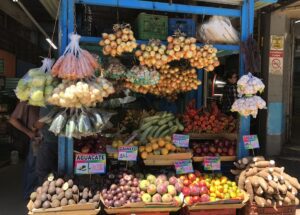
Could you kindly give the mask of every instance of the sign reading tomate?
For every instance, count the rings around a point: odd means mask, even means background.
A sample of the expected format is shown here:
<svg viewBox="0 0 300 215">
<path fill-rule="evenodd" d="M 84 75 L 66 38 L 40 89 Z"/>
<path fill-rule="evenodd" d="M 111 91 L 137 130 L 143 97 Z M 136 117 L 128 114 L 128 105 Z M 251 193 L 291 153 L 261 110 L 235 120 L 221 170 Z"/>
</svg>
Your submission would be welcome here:
<svg viewBox="0 0 300 215">
<path fill-rule="evenodd" d="M 87 154 L 86 154 L 79 153 L 75 155 L 75 174 L 98 174 L 105 173 L 106 171 L 106 154 L 95 153 Z"/>
<path fill-rule="evenodd" d="M 205 156 L 204 159 L 203 163 L 204 167 L 204 170 L 208 170 L 213 171 L 221 170 L 221 161 L 220 156 Z"/>
</svg>

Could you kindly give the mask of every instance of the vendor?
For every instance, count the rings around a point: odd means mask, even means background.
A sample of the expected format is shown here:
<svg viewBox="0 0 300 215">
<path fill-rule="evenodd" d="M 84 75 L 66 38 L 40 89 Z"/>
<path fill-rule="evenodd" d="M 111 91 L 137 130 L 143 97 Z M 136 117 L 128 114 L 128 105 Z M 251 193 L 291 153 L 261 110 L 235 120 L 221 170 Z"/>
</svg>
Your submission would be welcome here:
<svg viewBox="0 0 300 215">
<path fill-rule="evenodd" d="M 226 77 L 226 85 L 225 85 L 223 90 L 222 105 L 222 112 L 229 115 L 232 115 L 231 111 L 231 107 L 234 102 L 237 98 L 238 97 L 237 88 L 237 81 L 238 77 L 236 72 L 234 71 L 229 71 L 231 72 L 227 72 Z"/>
<path fill-rule="evenodd" d="M 56 173 L 57 171 L 58 149 L 58 139 L 53 133 L 49 131 L 49 125 L 47 124 L 42 123 L 38 122 L 37 127 L 39 128 L 42 135 L 42 142 L 37 153 L 36 168 L 39 184 L 41 185 L 45 179 L 49 174 L 50 173 Z M 52 107 L 50 106 L 45 106 L 47 107 L 42 107 L 40 110 L 40 119 L 48 114 Z"/>
<path fill-rule="evenodd" d="M 18 151 L 21 158 L 26 158 L 24 170 L 24 179 L 23 183 L 24 193 L 24 197 L 25 199 L 29 198 L 30 193 L 32 192 L 37 184 L 37 180 L 35 164 L 35 157 L 33 154 L 32 142 L 38 134 L 38 130 L 35 125 L 39 118 L 39 107 L 32 106 L 24 102 L 19 102 L 16 107 L 9 119 L 9 123 L 13 126 L 10 130 L 11 135 L 13 139 L 13 145 L 14 149 Z"/>
</svg>

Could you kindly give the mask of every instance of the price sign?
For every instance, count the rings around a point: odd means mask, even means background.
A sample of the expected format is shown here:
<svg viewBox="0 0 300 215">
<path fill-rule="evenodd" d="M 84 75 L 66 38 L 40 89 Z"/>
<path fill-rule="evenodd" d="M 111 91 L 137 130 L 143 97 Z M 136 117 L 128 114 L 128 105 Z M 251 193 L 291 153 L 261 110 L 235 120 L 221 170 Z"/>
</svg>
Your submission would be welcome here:
<svg viewBox="0 0 300 215">
<path fill-rule="evenodd" d="M 259 143 L 257 135 L 245 135 L 244 137 L 243 135 L 243 140 L 245 148 L 248 149 L 253 149 L 261 147 L 259 145 Z"/>
<path fill-rule="evenodd" d="M 112 147 L 112 145 L 106 145 L 106 153 L 111 154 L 117 153 L 119 151 L 117 149 Z"/>
<path fill-rule="evenodd" d="M 204 159 L 203 163 L 204 167 L 204 170 L 211 170 L 209 171 L 221 170 L 221 161 L 220 156 L 205 156 Z"/>
<path fill-rule="evenodd" d="M 106 154 L 100 154 L 96 153 L 86 154 L 78 153 L 80 154 L 76 154 L 75 161 L 75 174 L 96 174 L 105 173 L 106 171 Z"/>
<path fill-rule="evenodd" d="M 127 161 L 136 161 L 137 159 L 138 147 L 136 146 L 121 146 L 120 148 L 119 146 L 118 155 L 118 160 Z"/>
<path fill-rule="evenodd" d="M 189 146 L 189 135 L 175 134 L 173 134 L 173 143 L 178 147 L 183 147 L 188 148 Z"/>
<path fill-rule="evenodd" d="M 190 173 L 194 172 L 192 162 L 192 160 L 179 160 L 181 161 L 176 161 L 175 164 L 176 174 L 183 174 Z"/>
</svg>

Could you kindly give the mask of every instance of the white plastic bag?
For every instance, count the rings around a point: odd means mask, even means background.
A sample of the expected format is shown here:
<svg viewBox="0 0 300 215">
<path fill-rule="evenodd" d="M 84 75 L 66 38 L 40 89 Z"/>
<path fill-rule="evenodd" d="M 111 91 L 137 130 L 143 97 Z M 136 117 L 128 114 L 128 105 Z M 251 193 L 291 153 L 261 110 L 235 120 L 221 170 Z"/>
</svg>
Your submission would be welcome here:
<svg viewBox="0 0 300 215">
<path fill-rule="evenodd" d="M 208 22 L 203 24 L 198 27 L 197 32 L 197 38 L 198 40 L 202 40 L 203 42 L 218 43 L 222 43 L 235 44 L 239 43 L 239 35 L 238 33 L 232 25 L 228 17 L 216 16 L 214 16 L 210 18 Z"/>
</svg>

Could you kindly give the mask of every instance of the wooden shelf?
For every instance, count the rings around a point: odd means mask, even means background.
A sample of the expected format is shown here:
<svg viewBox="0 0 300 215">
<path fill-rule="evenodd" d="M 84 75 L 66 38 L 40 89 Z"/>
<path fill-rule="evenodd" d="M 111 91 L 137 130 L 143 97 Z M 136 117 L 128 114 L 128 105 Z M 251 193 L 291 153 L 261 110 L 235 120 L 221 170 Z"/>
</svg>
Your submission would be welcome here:
<svg viewBox="0 0 300 215">
<path fill-rule="evenodd" d="M 174 153 L 166 155 L 151 155 L 147 157 L 148 158 L 144 160 L 144 164 L 147 166 L 163 166 L 174 165 L 175 162 L 179 160 L 193 159 L 192 158 L 193 154 L 189 152 L 187 153 Z"/>
<path fill-rule="evenodd" d="M 237 156 L 221 156 L 221 161 L 235 161 L 237 158 Z M 203 162 L 204 158 L 205 157 L 194 157 L 192 158 L 194 162 Z"/>
<path fill-rule="evenodd" d="M 189 210 L 191 211 L 202 210 L 207 210 L 224 209 L 240 209 L 244 207 L 246 205 L 241 203 L 239 204 L 206 204 L 193 206 L 189 206 Z"/>
<path fill-rule="evenodd" d="M 107 214 L 115 214 L 128 213 L 132 214 L 133 213 L 138 213 L 160 212 L 176 212 L 181 209 L 179 208 L 181 207 L 156 207 L 152 206 L 154 207 L 150 207 L 134 208 L 115 208 L 117 209 L 111 208 L 106 208 L 104 209 Z"/>
<path fill-rule="evenodd" d="M 223 139 L 227 139 L 233 141 L 238 139 L 238 137 L 237 133 L 215 133 L 217 134 L 209 133 L 189 133 L 190 139 L 205 140 Z"/>
</svg>

